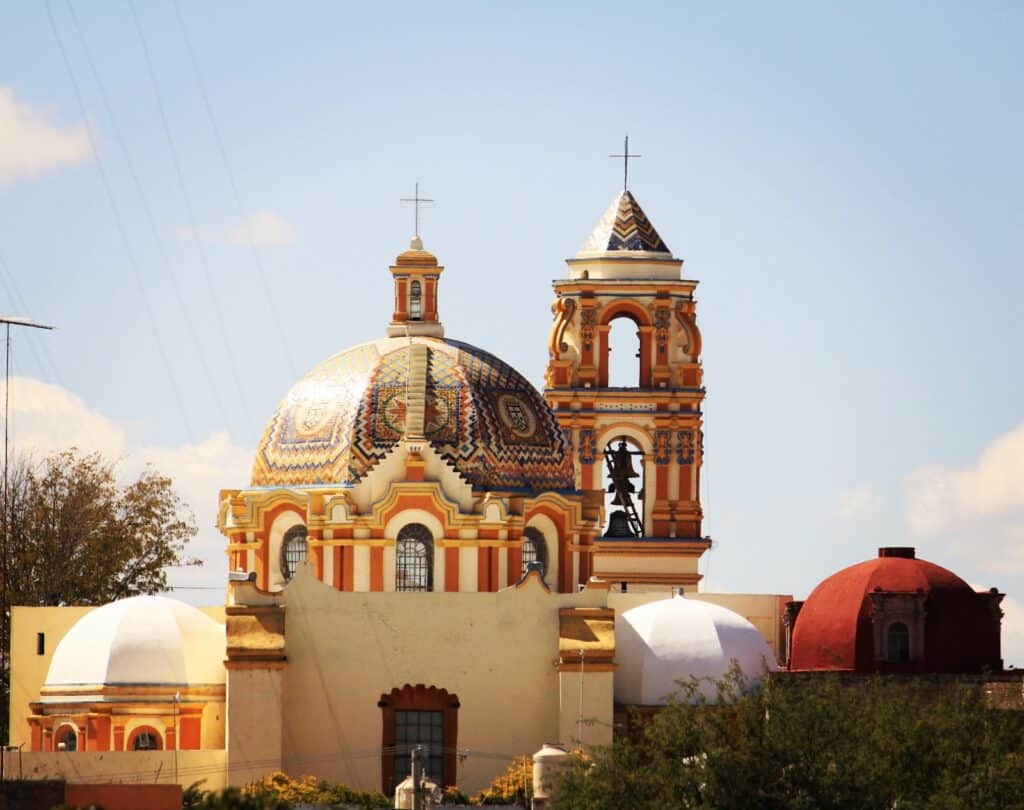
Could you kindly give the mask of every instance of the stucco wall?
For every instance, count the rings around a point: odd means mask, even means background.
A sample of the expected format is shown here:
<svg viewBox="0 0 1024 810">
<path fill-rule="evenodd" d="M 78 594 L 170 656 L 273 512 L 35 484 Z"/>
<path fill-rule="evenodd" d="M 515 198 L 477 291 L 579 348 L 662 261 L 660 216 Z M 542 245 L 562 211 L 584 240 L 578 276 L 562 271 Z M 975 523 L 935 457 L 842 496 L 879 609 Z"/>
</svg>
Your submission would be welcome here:
<svg viewBox="0 0 1024 810">
<path fill-rule="evenodd" d="M 459 697 L 457 747 L 467 755 L 458 767 L 458 785 L 469 792 L 484 787 L 517 755 L 532 754 L 545 742 L 560 739 L 560 686 L 556 665 L 559 653 L 559 607 L 603 607 L 608 591 L 589 589 L 577 594 L 551 594 L 531 578 L 523 586 L 490 593 L 346 593 L 324 586 L 303 568 L 285 591 L 287 669 L 284 676 L 283 769 L 294 775 L 309 773 L 364 789 L 380 789 L 382 725 L 381 695 L 409 683 L 443 688 Z M 587 705 L 600 725 L 611 723 L 610 673 L 595 673 Z M 572 718 L 578 716 L 578 696 L 571 702 Z M 237 717 L 232 711 L 231 739 L 235 737 Z"/>
</svg>

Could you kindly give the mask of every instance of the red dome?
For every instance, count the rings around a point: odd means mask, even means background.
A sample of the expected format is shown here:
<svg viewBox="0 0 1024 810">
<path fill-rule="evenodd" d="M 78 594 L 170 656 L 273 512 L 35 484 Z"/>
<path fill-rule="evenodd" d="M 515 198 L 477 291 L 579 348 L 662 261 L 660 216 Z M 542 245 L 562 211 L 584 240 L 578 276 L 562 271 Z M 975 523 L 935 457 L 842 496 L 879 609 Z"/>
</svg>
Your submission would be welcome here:
<svg viewBox="0 0 1024 810">
<path fill-rule="evenodd" d="M 977 593 L 958 575 L 933 563 L 916 558 L 912 548 L 882 548 L 878 557 L 843 569 L 820 583 L 800 608 L 792 633 L 790 669 L 803 670 L 945 672 L 977 672 L 985 669 L 1001 670 L 999 593 Z M 890 649 L 889 630 L 896 624 L 907 641 L 896 640 L 896 647 Z"/>
</svg>

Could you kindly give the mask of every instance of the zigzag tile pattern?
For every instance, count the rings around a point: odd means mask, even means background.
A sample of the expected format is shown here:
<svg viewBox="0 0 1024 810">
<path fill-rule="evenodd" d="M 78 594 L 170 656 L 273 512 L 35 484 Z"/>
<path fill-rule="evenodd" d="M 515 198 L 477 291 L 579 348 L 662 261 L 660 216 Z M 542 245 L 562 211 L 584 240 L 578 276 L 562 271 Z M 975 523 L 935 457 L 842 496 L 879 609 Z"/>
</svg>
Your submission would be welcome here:
<svg viewBox="0 0 1024 810">
<path fill-rule="evenodd" d="M 327 359 L 292 388 L 270 420 L 257 451 L 252 477 L 252 486 L 286 486 L 316 484 L 354 483 L 367 476 L 404 435 L 408 393 L 409 341 L 403 337 L 365 343 Z M 493 490 L 573 490 L 573 464 L 565 436 L 545 401 L 531 384 L 515 370 L 484 350 L 456 341 L 419 337 L 412 340 L 428 348 L 424 433 L 428 440 L 474 488 Z"/>
<path fill-rule="evenodd" d="M 670 254 L 670 250 L 655 229 L 632 194 L 627 190 L 623 190 L 615 199 L 605 213 L 581 250 L 581 254 L 595 254 L 622 251 L 639 251 Z"/>
</svg>

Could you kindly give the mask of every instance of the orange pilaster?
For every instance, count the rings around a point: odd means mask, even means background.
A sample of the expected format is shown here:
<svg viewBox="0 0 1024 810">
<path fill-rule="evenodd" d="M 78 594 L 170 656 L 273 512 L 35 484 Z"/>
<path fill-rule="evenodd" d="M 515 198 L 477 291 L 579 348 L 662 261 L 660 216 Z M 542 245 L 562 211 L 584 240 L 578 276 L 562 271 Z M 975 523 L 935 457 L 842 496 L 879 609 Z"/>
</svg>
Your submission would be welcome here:
<svg viewBox="0 0 1024 810">
<path fill-rule="evenodd" d="M 459 567 L 460 553 L 457 547 L 444 548 L 445 572 L 445 581 L 444 585 L 445 591 L 452 592 L 458 592 L 459 588 Z"/>
<path fill-rule="evenodd" d="M 370 548 L 370 590 L 377 592 L 384 590 L 383 550 L 383 547 L 375 546 Z"/>
<path fill-rule="evenodd" d="M 340 560 L 342 567 L 341 576 L 339 580 L 342 590 L 350 592 L 354 590 L 354 548 L 351 546 L 344 546 L 341 550 L 342 554 L 336 556 L 337 560 L 340 556 Z"/>
<path fill-rule="evenodd" d="M 179 725 L 181 750 L 199 750 L 201 747 L 201 715 L 183 715 L 179 720 Z"/>
</svg>

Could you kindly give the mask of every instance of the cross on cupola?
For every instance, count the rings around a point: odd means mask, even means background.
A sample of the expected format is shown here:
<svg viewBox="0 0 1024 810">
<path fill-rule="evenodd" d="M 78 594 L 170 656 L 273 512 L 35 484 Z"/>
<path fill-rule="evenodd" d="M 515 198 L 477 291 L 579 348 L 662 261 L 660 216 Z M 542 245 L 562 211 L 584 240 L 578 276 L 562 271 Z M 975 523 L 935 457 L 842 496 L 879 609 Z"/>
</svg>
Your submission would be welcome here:
<svg viewBox="0 0 1024 810">
<path fill-rule="evenodd" d="M 623 154 L 613 155 L 609 155 L 610 158 L 619 158 L 623 159 L 624 165 L 624 178 L 623 189 L 628 191 L 628 166 L 630 158 L 641 158 L 643 155 L 635 154 L 631 154 L 629 151 L 629 138 L 627 133 L 624 140 L 624 147 Z"/>
<path fill-rule="evenodd" d="M 395 283 L 394 314 L 386 332 L 389 337 L 418 336 L 443 337 L 444 329 L 438 318 L 438 283 L 443 267 L 439 266 L 436 256 L 424 249 L 419 233 L 421 206 L 435 202 L 432 198 L 420 197 L 418 181 L 412 198 L 401 198 L 401 203 L 411 203 L 415 206 L 414 221 L 414 233 L 409 249 L 399 255 L 390 269 Z"/>
<path fill-rule="evenodd" d="M 435 202 L 432 198 L 419 197 L 419 182 L 415 183 L 414 197 L 410 198 L 400 198 L 402 203 L 414 203 L 414 238 L 419 239 L 420 235 L 419 231 L 420 211 L 421 205 L 428 204 Z"/>
</svg>

